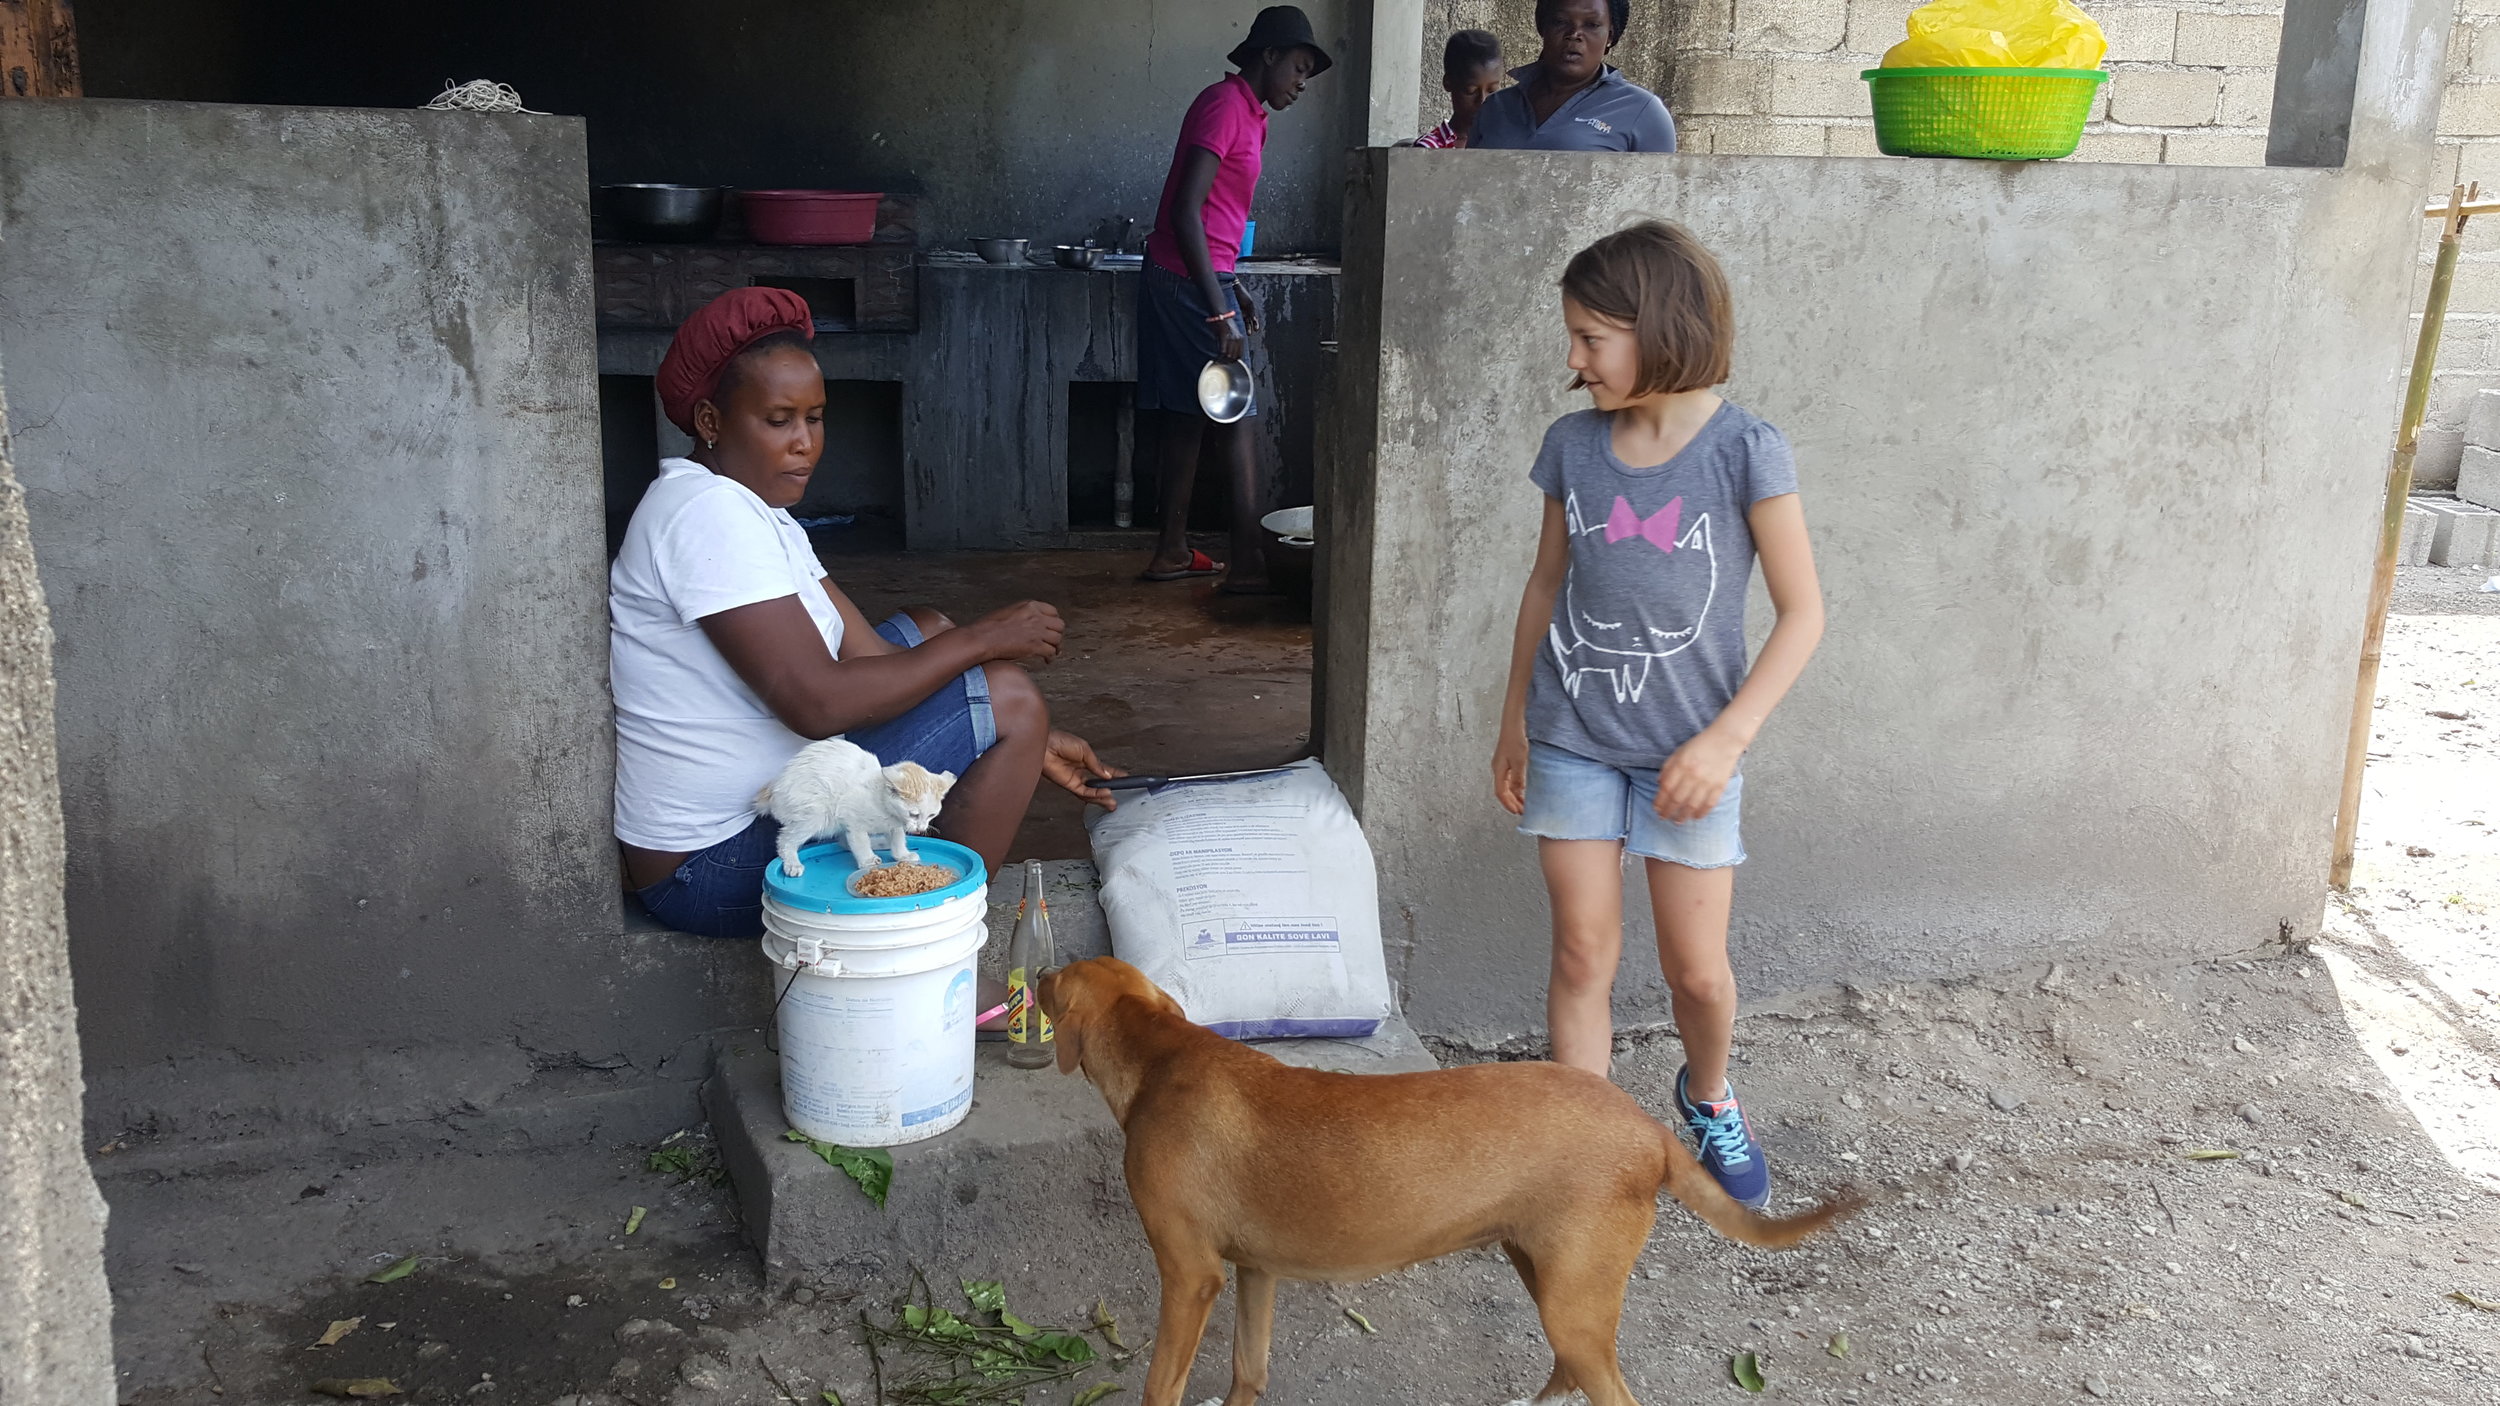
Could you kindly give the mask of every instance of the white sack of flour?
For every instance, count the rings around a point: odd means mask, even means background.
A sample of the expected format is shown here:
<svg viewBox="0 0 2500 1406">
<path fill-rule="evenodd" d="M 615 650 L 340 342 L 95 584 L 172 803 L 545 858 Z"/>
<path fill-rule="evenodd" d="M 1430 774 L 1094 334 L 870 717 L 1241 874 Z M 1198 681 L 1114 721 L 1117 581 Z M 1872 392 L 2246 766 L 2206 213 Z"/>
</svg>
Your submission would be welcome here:
<svg viewBox="0 0 2500 1406">
<path fill-rule="evenodd" d="M 1181 1003 L 1189 1019 L 1236 1039 L 1369 1036 L 1395 1009 L 1382 951 L 1372 853 L 1346 801 L 1318 762 L 1304 761 L 1277 775 L 1220 783 L 1184 784 L 1121 800 L 1118 810 L 1091 818 L 1092 843 L 1113 950 Z"/>
</svg>

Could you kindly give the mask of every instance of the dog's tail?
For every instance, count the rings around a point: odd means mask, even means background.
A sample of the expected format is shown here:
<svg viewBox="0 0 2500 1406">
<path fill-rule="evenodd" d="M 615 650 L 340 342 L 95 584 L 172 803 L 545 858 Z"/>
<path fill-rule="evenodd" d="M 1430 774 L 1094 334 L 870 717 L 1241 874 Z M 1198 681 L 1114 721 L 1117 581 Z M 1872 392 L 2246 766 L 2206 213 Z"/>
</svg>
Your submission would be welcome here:
<svg viewBox="0 0 2500 1406">
<path fill-rule="evenodd" d="M 1750 1210 L 1732 1198 L 1700 1164 L 1675 1130 L 1661 1123 L 1657 1126 L 1667 1161 L 1662 1187 L 1713 1229 L 1731 1240 L 1766 1249 L 1788 1249 L 1857 1211 L 1863 1203 L 1856 1195 L 1846 1192 L 1808 1210 L 1786 1217 L 1768 1217 Z"/>
</svg>

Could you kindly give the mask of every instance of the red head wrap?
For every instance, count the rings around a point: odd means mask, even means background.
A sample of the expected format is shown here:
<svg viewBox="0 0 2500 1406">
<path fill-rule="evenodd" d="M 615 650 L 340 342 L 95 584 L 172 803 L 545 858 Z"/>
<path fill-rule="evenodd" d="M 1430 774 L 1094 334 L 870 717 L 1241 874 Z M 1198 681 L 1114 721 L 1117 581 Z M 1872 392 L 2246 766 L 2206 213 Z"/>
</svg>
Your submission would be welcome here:
<svg viewBox="0 0 2500 1406">
<path fill-rule="evenodd" d="M 693 434 L 696 403 L 714 396 L 723 370 L 738 354 L 757 341 L 776 332 L 793 331 L 812 341 L 813 323 L 810 309 L 800 294 L 779 288 L 749 287 L 726 291 L 693 314 L 679 327 L 656 375 L 656 390 L 669 421 L 688 434 Z"/>
</svg>

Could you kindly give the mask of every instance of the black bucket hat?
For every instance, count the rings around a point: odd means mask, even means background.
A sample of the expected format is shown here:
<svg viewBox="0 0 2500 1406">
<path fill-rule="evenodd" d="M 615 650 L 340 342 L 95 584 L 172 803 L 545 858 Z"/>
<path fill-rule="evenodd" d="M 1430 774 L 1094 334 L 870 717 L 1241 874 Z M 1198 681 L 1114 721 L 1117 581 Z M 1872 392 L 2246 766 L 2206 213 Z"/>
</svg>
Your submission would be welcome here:
<svg viewBox="0 0 2500 1406">
<path fill-rule="evenodd" d="M 1311 22 L 1299 6 L 1277 5 L 1262 9 L 1257 15 L 1245 40 L 1226 56 L 1236 68 L 1244 68 L 1264 50 L 1304 48 L 1312 52 L 1316 60 L 1311 76 L 1323 73 L 1333 65 L 1333 59 L 1316 41 Z"/>
</svg>

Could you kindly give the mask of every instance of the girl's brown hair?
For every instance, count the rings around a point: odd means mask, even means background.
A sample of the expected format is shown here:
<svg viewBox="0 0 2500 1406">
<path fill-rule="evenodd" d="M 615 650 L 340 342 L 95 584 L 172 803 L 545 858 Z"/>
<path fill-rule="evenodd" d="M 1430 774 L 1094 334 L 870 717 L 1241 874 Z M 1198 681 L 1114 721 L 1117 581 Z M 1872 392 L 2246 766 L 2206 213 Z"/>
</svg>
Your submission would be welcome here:
<svg viewBox="0 0 2500 1406">
<path fill-rule="evenodd" d="M 1718 385 L 1729 379 L 1734 333 L 1731 296 L 1724 273 L 1713 256 L 1688 229 L 1668 221 L 1651 218 L 1604 237 L 1571 258 L 1559 282 L 1564 295 L 1596 315 L 1635 330 L 1641 371 L 1635 395 L 1682 392 Z M 1575 376 L 1571 389 L 1582 389 L 1586 384 Z"/>
</svg>

